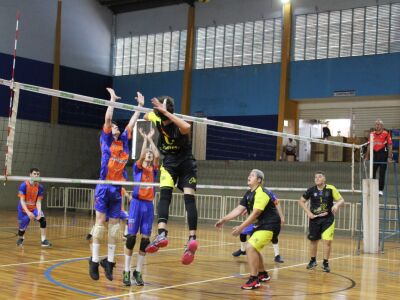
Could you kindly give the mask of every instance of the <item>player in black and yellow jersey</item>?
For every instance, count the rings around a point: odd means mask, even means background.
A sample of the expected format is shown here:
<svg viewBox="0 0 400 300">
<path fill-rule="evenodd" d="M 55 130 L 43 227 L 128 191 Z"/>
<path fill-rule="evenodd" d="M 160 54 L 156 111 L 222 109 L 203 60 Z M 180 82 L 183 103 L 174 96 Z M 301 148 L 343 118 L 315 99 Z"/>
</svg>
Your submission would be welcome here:
<svg viewBox="0 0 400 300">
<path fill-rule="evenodd" d="M 184 192 L 184 199 L 189 228 L 189 238 L 182 259 L 183 264 L 190 264 L 194 259 L 194 255 L 198 247 L 198 242 L 196 241 L 197 219 L 197 210 L 195 200 L 195 193 L 197 181 L 197 167 L 196 162 L 192 154 L 192 147 L 190 138 L 191 126 L 190 124 L 174 115 L 174 99 L 168 96 L 162 96 L 151 100 L 155 111 L 145 115 L 144 119 L 151 121 L 157 128 L 159 132 L 158 148 L 164 156 L 162 165 L 160 169 L 161 173 L 160 178 L 160 200 L 158 206 L 158 235 L 153 242 L 146 247 L 146 252 L 153 253 L 157 251 L 160 247 L 164 247 L 168 245 L 167 234 L 167 225 L 169 214 L 169 207 L 171 202 L 173 189 L 175 185 Z"/>
<path fill-rule="evenodd" d="M 303 195 L 299 201 L 299 204 L 307 214 L 309 218 L 309 233 L 308 237 L 310 241 L 310 249 L 311 259 L 306 269 L 313 269 L 317 266 L 316 257 L 318 246 L 318 241 L 322 238 L 324 246 L 323 253 L 323 265 L 322 267 L 324 272 L 330 272 L 330 269 L 328 261 L 330 255 L 332 242 L 334 233 L 335 221 L 334 215 L 338 212 L 339 207 L 343 205 L 344 201 L 337 189 L 332 185 L 326 184 L 326 178 L 323 172 L 317 171 L 314 178 L 315 185 L 307 190 Z M 310 200 L 310 207 L 308 208 L 306 204 L 306 200 Z"/>
<path fill-rule="evenodd" d="M 224 223 L 235 218 L 240 215 L 246 210 L 249 216 L 241 225 L 233 228 L 232 235 L 239 236 L 242 231 L 249 225 L 254 223 L 254 230 L 250 238 L 247 242 L 246 249 L 250 271 L 250 279 L 240 288 L 248 290 L 260 287 L 260 281 L 263 282 L 271 280 L 268 274 L 265 270 L 261 251 L 272 239 L 275 233 L 280 231 L 281 220 L 273 200 L 269 197 L 267 189 L 263 188 L 263 184 L 264 176 L 263 172 L 257 169 L 253 169 L 248 176 L 248 183 L 249 189 L 241 200 L 239 205 L 227 215 L 218 221 L 215 226 L 221 229 Z"/>
</svg>

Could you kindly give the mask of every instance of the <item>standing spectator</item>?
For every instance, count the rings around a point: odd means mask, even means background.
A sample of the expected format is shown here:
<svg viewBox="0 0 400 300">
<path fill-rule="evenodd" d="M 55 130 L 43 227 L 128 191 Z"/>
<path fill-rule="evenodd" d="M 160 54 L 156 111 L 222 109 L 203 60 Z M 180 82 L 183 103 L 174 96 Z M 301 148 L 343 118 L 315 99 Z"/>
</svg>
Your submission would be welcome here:
<svg viewBox="0 0 400 300">
<path fill-rule="evenodd" d="M 285 157 L 287 161 L 294 161 L 296 160 L 297 152 L 297 142 L 291 138 L 289 138 L 284 146 L 284 151 Z"/>
<path fill-rule="evenodd" d="M 391 162 L 393 158 L 392 145 L 392 140 L 390 135 L 383 127 L 383 123 L 381 119 L 377 119 L 375 123 L 375 129 L 372 133 L 374 137 L 373 156 L 374 165 L 373 163 L 373 178 L 376 179 L 376 173 L 379 167 L 379 195 L 383 197 L 383 192 L 385 183 L 385 179 L 387 164 L 387 162 Z M 369 158 L 370 144 L 368 146 L 365 158 L 367 161 Z M 368 140 L 369 142 L 370 138 L 369 136 Z"/>
<path fill-rule="evenodd" d="M 325 126 L 323 128 L 323 139 L 326 139 L 331 136 L 331 133 L 329 127 L 329 122 L 328 120 L 325 124 Z"/>
</svg>

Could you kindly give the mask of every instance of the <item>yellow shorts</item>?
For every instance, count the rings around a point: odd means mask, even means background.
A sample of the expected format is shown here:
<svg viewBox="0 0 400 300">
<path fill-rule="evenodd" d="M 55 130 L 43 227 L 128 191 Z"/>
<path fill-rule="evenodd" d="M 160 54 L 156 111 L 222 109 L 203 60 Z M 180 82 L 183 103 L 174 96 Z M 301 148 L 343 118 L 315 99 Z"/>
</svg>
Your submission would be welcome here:
<svg viewBox="0 0 400 300">
<path fill-rule="evenodd" d="M 248 241 L 249 244 L 253 246 L 259 253 L 264 247 L 266 245 L 270 242 L 273 236 L 273 231 L 267 230 L 258 230 L 253 233 Z"/>
<path fill-rule="evenodd" d="M 335 224 L 335 220 L 327 229 L 323 231 L 322 235 L 322 239 L 325 240 L 329 241 L 333 240 L 334 234 Z"/>
<path fill-rule="evenodd" d="M 160 187 L 167 187 L 174 188 L 175 185 L 175 181 L 169 172 L 162 166 L 160 168 L 161 173 L 160 176 Z"/>
</svg>

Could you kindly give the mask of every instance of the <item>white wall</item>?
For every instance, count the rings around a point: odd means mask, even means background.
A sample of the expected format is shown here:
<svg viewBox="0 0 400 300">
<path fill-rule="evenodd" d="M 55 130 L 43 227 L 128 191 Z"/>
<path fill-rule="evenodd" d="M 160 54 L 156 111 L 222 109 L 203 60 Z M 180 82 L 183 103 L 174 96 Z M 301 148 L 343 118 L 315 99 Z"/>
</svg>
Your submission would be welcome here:
<svg viewBox="0 0 400 300">
<path fill-rule="evenodd" d="M 280 17 L 282 13 L 282 5 L 280 0 L 211 0 L 207 4 L 196 3 L 196 26 L 201 27 L 216 24 L 230 24 L 240 22 L 250 21 Z M 188 4 L 177 5 L 121 14 L 117 15 L 116 33 L 117 37 L 155 33 L 173 30 L 181 30 L 186 28 Z M 292 0 L 293 6 L 294 14 L 312 13 L 318 11 L 335 10 L 372 5 L 376 5 L 377 0 Z M 391 3 L 400 1 L 380 0 L 379 4 Z"/>
<path fill-rule="evenodd" d="M 110 75 L 112 14 L 107 8 L 102 6 L 95 0 L 62 0 L 62 16 L 61 65 L 101 74 Z M 17 9 L 21 12 L 20 31 L 17 54 L 18 56 L 49 63 L 53 63 L 53 58 L 57 4 L 57 0 L 0 0 L 0 52 L 7 54 L 12 54 L 14 46 L 15 24 L 15 17 Z"/>
</svg>

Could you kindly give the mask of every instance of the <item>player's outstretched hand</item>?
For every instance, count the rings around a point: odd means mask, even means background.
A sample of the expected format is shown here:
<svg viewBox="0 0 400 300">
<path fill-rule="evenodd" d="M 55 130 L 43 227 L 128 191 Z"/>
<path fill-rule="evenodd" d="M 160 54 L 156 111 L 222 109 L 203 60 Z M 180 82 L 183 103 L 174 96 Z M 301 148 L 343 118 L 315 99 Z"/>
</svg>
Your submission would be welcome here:
<svg viewBox="0 0 400 300">
<path fill-rule="evenodd" d="M 152 127 L 147 135 L 147 138 L 150 139 L 152 139 L 155 133 L 154 127 L 153 129 Z"/>
<path fill-rule="evenodd" d="M 138 106 L 142 107 L 143 105 L 144 107 L 144 96 L 139 92 L 137 92 L 137 96 L 134 98 L 137 100 L 138 104 Z"/>
<path fill-rule="evenodd" d="M 153 108 L 159 111 L 160 113 L 165 114 L 167 112 L 166 105 L 166 98 L 163 103 L 160 103 L 158 99 L 157 98 L 153 98 L 151 101 L 153 105 Z"/>
<path fill-rule="evenodd" d="M 121 99 L 121 97 L 118 97 L 115 93 L 115 91 L 111 88 L 107 88 L 107 90 L 109 93 L 111 98 L 110 101 L 115 102 L 119 99 Z"/>
<path fill-rule="evenodd" d="M 146 134 L 144 133 L 143 128 L 139 127 L 138 130 L 140 134 L 143 138 L 144 140 L 146 138 Z"/>
</svg>

